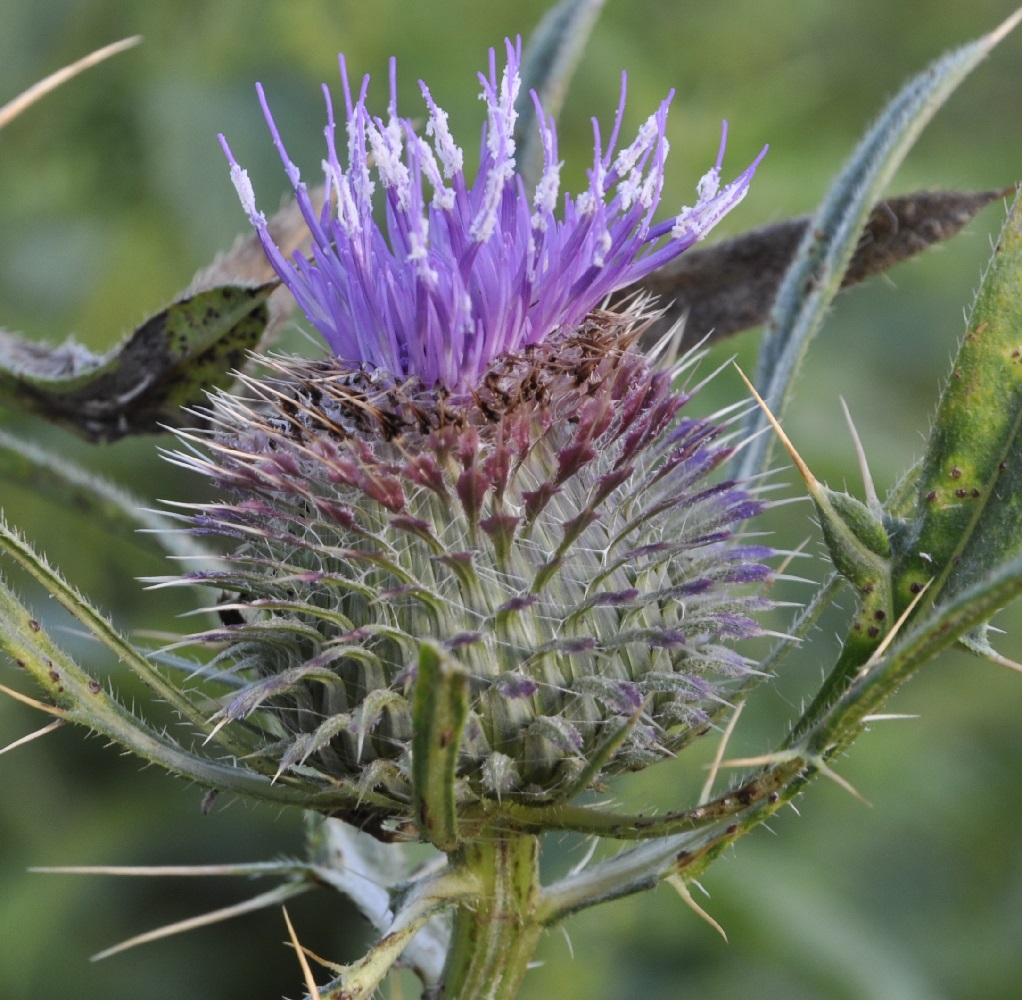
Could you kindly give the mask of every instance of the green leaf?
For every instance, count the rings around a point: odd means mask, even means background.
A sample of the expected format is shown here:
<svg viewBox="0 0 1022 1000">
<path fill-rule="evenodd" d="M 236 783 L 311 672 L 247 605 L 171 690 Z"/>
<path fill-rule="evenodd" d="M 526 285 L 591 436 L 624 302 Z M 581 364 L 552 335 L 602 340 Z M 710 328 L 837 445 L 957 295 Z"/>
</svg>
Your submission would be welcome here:
<svg viewBox="0 0 1022 1000">
<path fill-rule="evenodd" d="M 872 206 L 927 123 L 968 74 L 1022 19 L 1021 9 L 991 33 L 941 57 L 904 86 L 865 135 L 827 193 L 801 243 L 796 259 L 783 278 L 763 339 L 755 384 L 775 416 L 781 418 L 799 367 L 810 342 L 820 328 L 832 300 L 839 289 Z M 742 453 L 739 478 L 747 478 L 764 469 L 768 464 L 772 438 L 762 432 L 766 418 L 757 410 L 751 414 L 747 432 L 752 439 Z"/>
<path fill-rule="evenodd" d="M 71 341 L 57 348 L 31 342 L 0 330 L 0 403 L 18 406 L 66 427 L 91 441 L 112 441 L 130 434 L 161 432 L 165 427 L 195 425 L 199 418 L 181 408 L 204 403 L 208 390 L 229 387 L 234 380 L 233 370 L 243 367 L 249 351 L 268 348 L 294 308 L 293 296 L 279 283 L 255 232 L 238 238 L 232 248 L 199 272 L 177 301 L 145 322 L 117 348 L 99 357 Z M 286 256 L 306 252 L 311 238 L 298 205 L 292 200 L 268 220 L 270 234 Z M 309 193 L 314 205 L 321 205 L 323 193 L 321 188 Z"/>
<path fill-rule="evenodd" d="M 922 586 L 933 580 L 925 600 L 940 603 L 987 575 L 991 569 L 1022 551 L 1022 273 L 1022 203 L 1016 198 L 978 293 L 960 348 L 941 399 L 919 478 L 911 528 L 898 543 L 895 583 L 899 604 L 904 607 Z"/>
<path fill-rule="evenodd" d="M 243 366 L 247 353 L 258 345 L 270 319 L 266 301 L 278 283 L 268 282 L 257 286 L 222 285 L 184 297 L 149 319 L 108 355 L 97 356 L 70 340 L 57 348 L 30 342 L 0 330 L 0 400 L 42 416 L 93 441 L 113 441 L 129 434 L 159 432 L 163 426 L 193 422 L 180 407 L 200 401 L 205 390 L 230 384 L 232 370 Z"/>
<path fill-rule="evenodd" d="M 69 721 L 81 724 L 108 737 L 142 758 L 209 787 L 217 787 L 282 801 L 297 799 L 293 790 L 271 785 L 270 779 L 242 768 L 213 761 L 185 751 L 166 734 L 157 734 L 148 724 L 117 701 L 100 682 L 77 664 L 53 640 L 40 622 L 0 580 L 0 649 L 39 684 L 55 705 L 54 714 Z"/>
<path fill-rule="evenodd" d="M 0 552 L 11 557 L 43 587 L 98 640 L 103 644 L 160 698 L 202 732 L 211 733 L 213 727 L 207 720 L 205 714 L 172 684 L 165 679 L 142 652 L 122 637 L 111 622 L 81 594 L 72 587 L 21 537 L 0 518 Z"/>
</svg>

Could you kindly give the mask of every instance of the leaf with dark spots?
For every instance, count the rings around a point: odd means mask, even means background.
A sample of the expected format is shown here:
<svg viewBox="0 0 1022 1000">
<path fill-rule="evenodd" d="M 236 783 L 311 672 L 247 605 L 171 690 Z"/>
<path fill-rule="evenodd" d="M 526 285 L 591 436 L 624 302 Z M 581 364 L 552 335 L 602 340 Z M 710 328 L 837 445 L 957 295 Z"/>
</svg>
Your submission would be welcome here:
<svg viewBox="0 0 1022 1000">
<path fill-rule="evenodd" d="M 71 341 L 55 348 L 23 340 L 0 330 L 0 399 L 44 417 L 93 441 L 113 441 L 130 434 L 160 432 L 161 424 L 178 425 L 194 421 L 180 407 L 201 400 L 203 390 L 230 382 L 231 371 L 244 363 L 246 353 L 256 347 L 267 324 L 266 298 L 276 285 L 271 283 L 251 288 L 223 286 L 180 300 L 149 319 L 118 347 L 105 356 L 97 356 Z"/>
<path fill-rule="evenodd" d="M 144 322 L 117 347 L 99 356 L 71 340 L 59 346 L 40 344 L 0 330 L 0 402 L 32 412 L 93 441 L 113 441 L 132 434 L 161 432 L 164 427 L 194 425 L 200 418 L 182 408 L 203 403 L 207 390 L 228 387 L 253 350 L 265 346 L 289 315 L 295 303 L 273 273 L 255 236 L 240 238 L 234 247 L 198 274 L 179 299 Z M 271 219 L 271 230 L 286 253 L 303 248 L 309 237 L 300 214 L 292 204 Z"/>
<path fill-rule="evenodd" d="M 752 230 L 710 247 L 690 250 L 620 294 L 623 298 L 641 288 L 658 296 L 667 313 L 645 334 L 647 344 L 662 334 L 667 326 L 685 317 L 684 343 L 689 344 L 708 336 L 711 342 L 765 322 L 781 279 L 790 264 L 809 223 L 809 217 L 797 217 Z M 958 233 L 983 207 L 1011 193 L 1013 188 L 982 192 L 923 191 L 891 198 L 875 205 L 842 282 L 842 288 L 853 286 Z"/>
<path fill-rule="evenodd" d="M 1016 198 L 975 301 L 949 380 L 945 385 L 919 476 L 915 508 L 909 531 L 897 538 L 894 574 L 897 613 L 909 605 L 925 585 L 929 587 L 923 604 L 942 602 L 987 578 L 993 569 L 1022 551 L 1022 348 L 1018 339 L 1022 321 L 1022 201 Z"/>
</svg>

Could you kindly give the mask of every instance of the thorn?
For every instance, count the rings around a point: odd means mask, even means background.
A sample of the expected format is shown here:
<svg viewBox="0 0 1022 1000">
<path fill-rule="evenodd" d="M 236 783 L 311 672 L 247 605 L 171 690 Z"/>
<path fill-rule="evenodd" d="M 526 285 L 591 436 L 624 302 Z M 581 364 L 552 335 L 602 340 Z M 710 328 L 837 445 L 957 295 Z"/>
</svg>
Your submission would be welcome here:
<svg viewBox="0 0 1022 1000">
<path fill-rule="evenodd" d="M 917 719 L 921 716 L 914 714 L 881 713 L 864 716 L 861 722 L 866 723 L 880 721 Z"/>
<path fill-rule="evenodd" d="M 987 659 L 996 664 L 1007 667 L 1015 671 L 1022 673 L 1022 664 L 1012 660 L 992 649 L 990 649 L 985 655 Z"/>
<path fill-rule="evenodd" d="M 700 906 L 693 898 L 683 877 L 677 873 L 667 877 L 666 881 L 676 890 L 681 898 L 692 911 L 720 934 L 724 941 L 728 943 L 728 937 L 722 926 Z"/>
<path fill-rule="evenodd" d="M 575 955 L 573 945 L 568 930 L 563 922 L 558 925 L 565 940 L 568 950 L 570 958 L 574 961 Z"/>
<path fill-rule="evenodd" d="M 295 869 L 287 863 L 258 862 L 250 864 L 138 866 L 37 866 L 26 869 L 31 873 L 96 875 L 142 877 L 190 877 L 243 876 L 249 879 L 263 875 L 291 875 Z"/>
<path fill-rule="evenodd" d="M 848 781 L 833 770 L 824 762 L 822 758 L 816 758 L 809 761 L 819 772 L 833 781 L 847 791 L 866 805 L 872 808 L 872 803 L 854 788 Z"/>
<path fill-rule="evenodd" d="M 710 767 L 710 771 L 702 789 L 698 800 L 697 805 L 704 805 L 710 799 L 713 785 L 719 772 L 723 755 L 745 703 L 741 701 L 736 704 L 735 709 L 725 729 L 713 761 Z"/>
<path fill-rule="evenodd" d="M 141 944 L 146 943 L 225 920 L 278 903 L 291 896 L 310 890 L 314 885 L 310 882 L 290 882 L 239 903 L 160 927 L 133 937 L 93 955 L 89 961 L 96 962 Z"/>
<path fill-rule="evenodd" d="M 34 708 L 62 719 L 66 718 L 66 713 L 57 707 L 46 704 L 0 684 L 0 693 L 6 694 L 13 699 Z"/>
<path fill-rule="evenodd" d="M 206 746 L 216 735 L 230 720 L 228 717 L 224 717 L 219 723 L 217 723 L 204 740 L 202 746 Z"/>
<path fill-rule="evenodd" d="M 281 907 L 290 938 L 297 955 L 311 1000 L 322 1000 L 312 974 L 305 953 L 298 940 L 285 905 Z"/>
<path fill-rule="evenodd" d="M 582 859 L 570 870 L 569 875 L 573 876 L 578 874 L 585 869 L 593 857 L 599 844 L 598 837 L 593 837 Z"/>
<path fill-rule="evenodd" d="M 999 42 L 1018 25 L 1019 21 L 1022 20 L 1022 9 L 1018 9 L 1015 13 L 1011 15 L 1000 25 L 985 37 L 991 47 Z"/>
<path fill-rule="evenodd" d="M 781 752 L 766 754 L 754 757 L 738 758 L 721 761 L 719 766 L 725 768 L 737 768 L 784 763 L 798 758 L 800 754 L 794 751 L 781 751 Z"/>
<path fill-rule="evenodd" d="M 771 581 L 767 585 L 768 587 L 773 585 L 772 581 L 781 578 L 790 564 L 803 552 L 811 540 L 808 537 L 801 542 L 791 551 L 790 551 L 774 573 Z"/>
<path fill-rule="evenodd" d="M 8 745 L 0 749 L 0 754 L 3 754 L 18 747 L 26 744 L 64 725 L 64 719 L 57 719 L 42 728 L 34 732 L 20 738 Z"/>
<path fill-rule="evenodd" d="M 971 641 L 968 636 L 964 636 L 958 641 L 967 650 L 997 665 L 1006 667 L 1022 674 L 1022 665 L 999 653 L 986 641 L 980 642 Z"/>
<path fill-rule="evenodd" d="M 853 441 L 862 478 L 866 503 L 871 512 L 877 517 L 881 517 L 883 512 L 875 488 L 861 440 L 854 425 L 847 403 L 843 397 L 839 397 L 840 401 Z"/>
<path fill-rule="evenodd" d="M 815 494 L 819 489 L 820 485 L 807 466 L 757 390 L 736 362 L 734 366 L 749 390 L 763 411 L 766 417 L 781 443 L 791 458 L 810 491 Z"/>
</svg>

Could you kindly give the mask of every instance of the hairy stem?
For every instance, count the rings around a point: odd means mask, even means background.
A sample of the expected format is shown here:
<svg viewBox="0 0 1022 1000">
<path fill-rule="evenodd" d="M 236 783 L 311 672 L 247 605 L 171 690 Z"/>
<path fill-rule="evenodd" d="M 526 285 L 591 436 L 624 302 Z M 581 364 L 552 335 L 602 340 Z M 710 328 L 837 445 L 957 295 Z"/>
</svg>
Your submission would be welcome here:
<svg viewBox="0 0 1022 1000">
<path fill-rule="evenodd" d="M 452 939 L 440 994 L 441 1000 L 485 998 L 489 1000 L 513 1000 L 517 995 L 529 963 L 533 957 L 543 930 L 537 915 L 540 888 L 538 870 L 538 838 L 525 835 L 503 835 L 498 832 L 493 837 L 465 844 L 459 861 L 481 881 L 482 889 L 479 895 L 464 903 L 456 910 Z"/>
</svg>

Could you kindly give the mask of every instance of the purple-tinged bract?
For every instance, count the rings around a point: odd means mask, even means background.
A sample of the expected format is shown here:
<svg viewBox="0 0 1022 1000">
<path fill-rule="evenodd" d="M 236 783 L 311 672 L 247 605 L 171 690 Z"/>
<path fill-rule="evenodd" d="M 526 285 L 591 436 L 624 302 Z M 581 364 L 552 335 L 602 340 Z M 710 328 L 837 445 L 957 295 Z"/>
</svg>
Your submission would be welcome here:
<svg viewBox="0 0 1022 1000">
<path fill-rule="evenodd" d="M 629 145 L 616 149 L 624 110 L 625 83 L 611 136 L 605 145 L 594 119 L 595 146 L 588 187 L 576 197 L 560 196 L 560 168 L 554 124 L 533 93 L 543 152 L 543 170 L 531 198 L 516 167 L 514 130 L 520 85 L 520 44 L 506 43 L 507 62 L 499 78 L 492 49 L 488 76 L 480 74 L 486 117 L 479 172 L 471 185 L 463 173 L 463 153 L 451 136 L 446 115 L 420 81 L 428 115 L 423 138 L 396 111 L 395 67 L 392 60 L 388 120 L 372 116 L 366 108 L 368 76 L 354 98 L 342 55 L 347 145 L 346 167 L 338 157 L 335 114 L 327 87 L 325 198 L 319 210 L 287 153 L 260 86 L 258 96 L 313 239 L 312 260 L 298 254 L 288 261 L 270 237 L 265 216 L 257 210 L 251 184 L 221 136 L 236 188 L 274 268 L 337 357 L 348 364 L 400 380 L 415 376 L 425 385 L 458 389 L 473 385 L 496 358 L 541 342 L 555 330 L 576 327 L 608 294 L 641 279 L 703 237 L 744 195 L 757 162 L 724 187 L 719 183 L 724 140 L 715 166 L 699 181 L 696 204 L 664 222 L 655 222 L 668 148 L 665 128 L 670 94 Z M 374 174 L 383 189 L 385 232 L 373 218 Z"/>
</svg>

